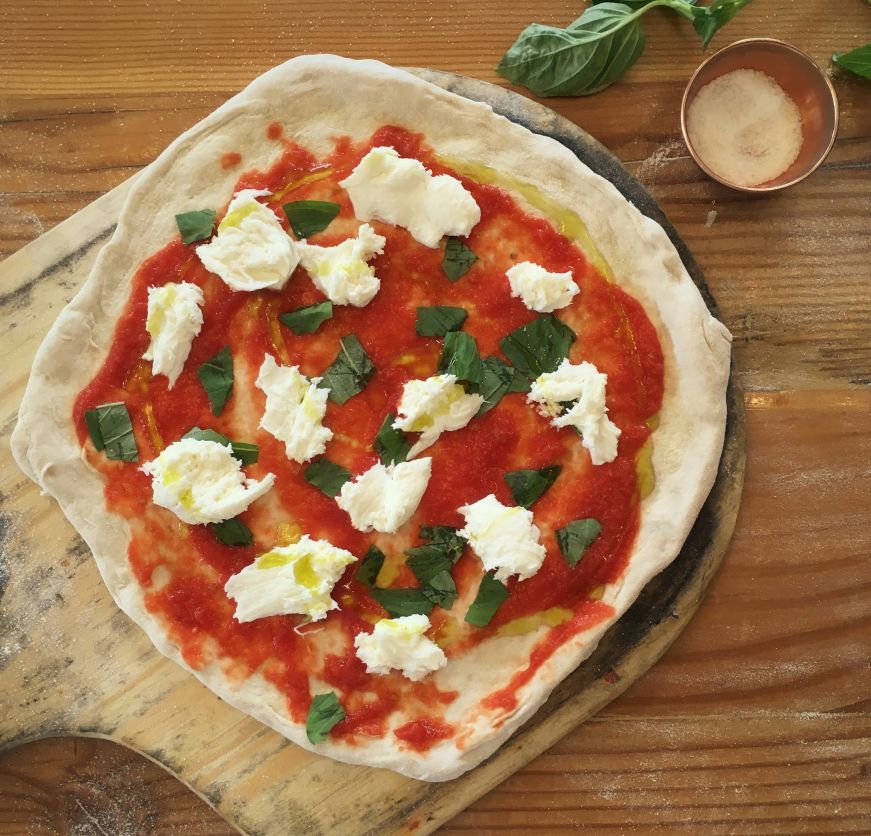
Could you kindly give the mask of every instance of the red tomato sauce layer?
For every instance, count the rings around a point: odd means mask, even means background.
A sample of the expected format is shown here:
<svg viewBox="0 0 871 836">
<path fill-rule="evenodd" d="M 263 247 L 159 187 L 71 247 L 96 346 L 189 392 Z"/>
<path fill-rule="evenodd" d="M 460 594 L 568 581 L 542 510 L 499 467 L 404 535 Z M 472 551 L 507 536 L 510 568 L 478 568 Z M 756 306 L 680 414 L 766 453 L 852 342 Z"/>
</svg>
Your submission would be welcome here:
<svg viewBox="0 0 871 836">
<path fill-rule="evenodd" d="M 353 529 L 346 513 L 302 477 L 306 465 L 287 460 L 283 444 L 258 427 L 266 399 L 251 383 L 242 398 L 236 390 L 219 418 L 213 415 L 196 370 L 226 345 L 232 349 L 236 380 L 253 380 L 266 353 L 312 377 L 321 375 L 335 358 L 341 337 L 355 333 L 377 368 L 364 390 L 340 406 L 329 402 L 325 423 L 334 433 L 325 455 L 357 475 L 378 461 L 372 444 L 387 412 L 395 412 L 405 382 L 435 374 L 443 340 L 415 335 L 417 306 L 454 305 L 469 311 L 464 329 L 476 339 L 481 356 L 501 355 L 499 339 L 538 316 L 512 296 L 504 271 L 520 261 L 533 261 L 552 271 L 571 271 L 582 292 L 557 316 L 578 334 L 568 359 L 589 361 L 606 374 L 609 415 L 622 431 L 616 460 L 594 468 L 574 431 L 554 428 L 527 403 L 524 394 L 511 394 L 464 429 L 446 433 L 424 454 L 432 457 L 432 477 L 415 516 L 395 535 L 376 535 L 392 569 L 391 587 L 415 586 L 417 582 L 404 563 L 403 550 L 419 544 L 419 525 L 463 526 L 458 508 L 492 493 L 504 504 L 515 504 L 504 478 L 507 471 L 562 464 L 560 477 L 532 508 L 548 554 L 540 571 L 527 581 L 508 581 L 509 596 L 486 628 L 472 627 L 458 614 L 435 607 L 430 634 L 451 660 L 495 634 L 521 634 L 546 623 L 551 625 L 509 685 L 488 696 L 487 707 L 512 710 L 519 690 L 564 641 L 612 615 L 610 607 L 598 601 L 604 586 L 624 573 L 638 527 L 640 502 L 636 458 L 649 438 L 663 392 L 663 357 L 656 331 L 639 303 L 598 272 L 577 246 L 557 232 L 552 222 L 527 212 L 504 190 L 454 173 L 414 134 L 397 127 L 383 127 L 366 143 L 338 139 L 330 156 L 320 160 L 284 137 L 279 124 L 267 129 L 280 154 L 269 170 L 244 172 L 236 187 L 269 190 L 266 201 L 289 230 L 281 205 L 294 200 L 326 200 L 340 204 L 339 216 L 310 242 L 330 247 L 355 234 L 358 224 L 347 194 L 338 184 L 373 146 L 392 145 L 402 156 L 420 159 L 434 174 L 453 174 L 474 195 L 482 217 L 466 241 L 479 259 L 459 281 L 449 282 L 441 267 L 444 245 L 429 250 L 402 229 L 376 221 L 369 222 L 387 241 L 384 253 L 371 261 L 382 289 L 364 309 L 340 305 L 314 334 L 298 335 L 282 325 L 278 315 L 324 299 L 301 267 L 281 291 L 234 292 L 201 265 L 194 245 L 172 241 L 137 270 L 105 364 L 77 398 L 73 417 L 90 463 L 105 475 L 107 508 L 126 519 L 132 532 L 128 558 L 150 613 L 159 619 L 194 669 L 218 659 L 230 678 L 262 676 L 280 690 L 293 721 L 304 722 L 312 697 L 312 677 L 334 689 L 347 715 L 330 733 L 349 742 L 387 733 L 391 713 L 401 706 L 404 723 L 392 732 L 399 746 L 422 752 L 455 732 L 443 713 L 458 694 L 437 688 L 432 676 L 416 684 L 397 673 L 369 674 L 355 653 L 353 638 L 387 614 L 355 578 L 352 564 L 332 592 L 340 607 L 319 623 L 305 626 L 300 616 L 273 616 L 240 625 L 222 588 L 230 576 L 276 545 L 287 545 L 306 533 L 362 556 L 376 538 Z M 256 537 L 251 547 L 223 546 L 206 526 L 188 526 L 152 503 L 150 479 L 137 468 L 194 427 L 213 428 L 233 439 L 259 444 L 259 461 L 245 469 L 253 479 L 275 473 L 275 488 L 240 516 Z M 141 358 L 150 341 L 145 327 L 148 288 L 179 280 L 197 284 L 204 293 L 204 323 L 174 389 Z M 129 410 L 140 455 L 139 464 L 108 461 L 89 442 L 84 411 L 112 401 L 123 401 Z M 591 516 L 603 529 L 574 569 L 561 555 L 554 532 L 569 522 Z M 475 593 L 482 573 L 479 558 L 468 548 L 453 570 L 463 612 Z"/>
</svg>

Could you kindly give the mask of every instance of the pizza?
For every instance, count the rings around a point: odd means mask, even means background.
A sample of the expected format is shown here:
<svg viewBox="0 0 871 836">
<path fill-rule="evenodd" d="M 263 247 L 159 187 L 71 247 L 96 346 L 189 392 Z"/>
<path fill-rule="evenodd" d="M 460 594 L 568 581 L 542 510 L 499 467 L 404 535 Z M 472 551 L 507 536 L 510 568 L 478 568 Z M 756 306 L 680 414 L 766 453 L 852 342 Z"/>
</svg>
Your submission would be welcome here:
<svg viewBox="0 0 871 836">
<path fill-rule="evenodd" d="M 675 558 L 713 483 L 724 438 L 730 335 L 709 312 L 663 230 L 554 140 L 528 132 L 479 104 L 377 62 L 315 56 L 293 59 L 260 78 L 176 141 L 139 176 L 86 284 L 57 320 L 37 354 L 13 439 L 15 459 L 61 507 L 89 545 L 110 593 L 159 648 L 228 702 L 306 748 L 341 761 L 383 767 L 423 780 L 449 780 L 481 762 L 541 705 L 555 685 L 581 663 L 654 575 Z"/>
</svg>

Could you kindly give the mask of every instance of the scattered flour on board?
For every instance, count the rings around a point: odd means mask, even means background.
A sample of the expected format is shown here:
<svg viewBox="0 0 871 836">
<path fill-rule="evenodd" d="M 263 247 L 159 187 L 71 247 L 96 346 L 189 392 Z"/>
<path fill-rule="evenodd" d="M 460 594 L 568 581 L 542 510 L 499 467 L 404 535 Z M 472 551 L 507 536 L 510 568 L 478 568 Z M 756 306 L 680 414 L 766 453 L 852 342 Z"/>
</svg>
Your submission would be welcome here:
<svg viewBox="0 0 871 836">
<path fill-rule="evenodd" d="M 686 156 L 686 150 L 683 142 L 678 139 L 672 139 L 658 148 L 649 156 L 639 163 L 635 174 L 638 180 L 645 184 L 651 184 L 656 181 L 659 170 L 668 162 Z"/>
<path fill-rule="evenodd" d="M 705 224 L 705 228 L 711 228 L 716 220 L 718 214 L 716 209 L 711 209 L 707 214 Z"/>
</svg>

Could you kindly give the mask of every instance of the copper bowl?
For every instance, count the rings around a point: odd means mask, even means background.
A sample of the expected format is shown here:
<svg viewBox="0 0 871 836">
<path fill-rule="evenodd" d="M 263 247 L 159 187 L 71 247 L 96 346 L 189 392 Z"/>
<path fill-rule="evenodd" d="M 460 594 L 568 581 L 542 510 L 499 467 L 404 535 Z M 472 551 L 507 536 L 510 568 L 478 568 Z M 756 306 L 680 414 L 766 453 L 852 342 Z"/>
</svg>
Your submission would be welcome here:
<svg viewBox="0 0 871 836">
<path fill-rule="evenodd" d="M 828 155 L 835 141 L 839 120 L 837 96 L 827 75 L 806 53 L 780 40 L 761 38 L 739 40 L 718 51 L 700 65 L 688 83 L 681 105 L 681 128 L 686 145 L 695 162 L 713 179 L 733 189 L 751 193 L 765 193 L 785 188 L 802 180 L 818 168 Z M 802 126 L 802 144 L 797 159 L 777 177 L 755 186 L 739 185 L 712 171 L 698 155 L 688 135 L 686 121 L 688 107 L 700 89 L 715 79 L 736 69 L 754 69 L 765 73 L 776 81 L 799 108 Z"/>
</svg>

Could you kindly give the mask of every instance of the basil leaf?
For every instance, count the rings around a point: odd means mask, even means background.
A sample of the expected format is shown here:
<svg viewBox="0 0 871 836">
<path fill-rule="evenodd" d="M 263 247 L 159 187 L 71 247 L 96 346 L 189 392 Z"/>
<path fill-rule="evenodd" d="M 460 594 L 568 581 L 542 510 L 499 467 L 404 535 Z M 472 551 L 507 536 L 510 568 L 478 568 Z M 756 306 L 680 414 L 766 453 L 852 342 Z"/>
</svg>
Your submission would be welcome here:
<svg viewBox="0 0 871 836">
<path fill-rule="evenodd" d="M 418 336 L 431 337 L 444 337 L 448 332 L 460 330 L 468 316 L 467 311 L 461 307 L 441 306 L 417 307 L 416 332 Z"/>
<path fill-rule="evenodd" d="M 228 345 L 199 367 L 197 375 L 208 397 L 212 413 L 217 416 L 221 414 L 232 391 L 234 379 L 233 359 L 231 350 Z"/>
<path fill-rule="evenodd" d="M 447 610 L 451 609 L 457 597 L 457 592 L 455 583 L 449 571 L 443 571 L 432 577 L 426 585 L 422 587 L 424 594 L 433 604 L 441 607 Z"/>
<path fill-rule="evenodd" d="M 383 552 L 377 546 L 371 545 L 359 563 L 355 572 L 355 578 L 364 585 L 370 588 L 374 586 L 378 575 L 382 568 L 386 558 Z"/>
<path fill-rule="evenodd" d="M 207 209 L 183 213 L 175 215 L 175 219 L 184 244 L 188 244 L 198 241 L 207 239 L 211 236 L 217 212 Z"/>
<path fill-rule="evenodd" d="M 498 609 L 508 596 L 507 587 L 501 582 L 495 579 L 493 572 L 488 572 L 482 577 L 476 597 L 466 614 L 465 621 L 475 626 L 483 627 L 488 625 Z"/>
<path fill-rule="evenodd" d="M 329 300 L 316 304 L 296 309 L 278 316 L 280 321 L 298 335 L 315 333 L 323 322 L 331 318 L 333 314 L 333 303 Z"/>
<path fill-rule="evenodd" d="M 865 45 L 845 53 L 834 53 L 831 58 L 838 66 L 856 75 L 867 79 L 871 79 L 871 43 Z"/>
<path fill-rule="evenodd" d="M 521 470 L 509 472 L 504 475 L 504 479 L 510 490 L 517 505 L 528 508 L 550 488 L 561 471 L 561 466 L 555 465 L 536 470 Z"/>
<path fill-rule="evenodd" d="M 482 359 L 482 374 L 480 382 L 469 387 L 469 391 L 481 395 L 485 401 L 475 415 L 481 416 L 497 405 L 504 395 L 514 392 L 529 391 L 530 384 L 518 371 L 496 356 L 490 356 Z"/>
<path fill-rule="evenodd" d="M 430 615 L 434 606 L 433 602 L 428 598 L 423 589 L 418 588 L 388 589 L 374 587 L 369 591 L 372 596 L 389 614 L 391 618 L 417 614 Z"/>
<path fill-rule="evenodd" d="M 340 205 L 332 202 L 313 200 L 302 200 L 289 203 L 283 206 L 284 211 L 297 238 L 306 238 L 325 229 L 338 214 L 340 210 Z"/>
<path fill-rule="evenodd" d="M 348 470 L 324 457 L 320 457 L 307 466 L 303 474 L 306 481 L 318 489 L 328 497 L 333 498 L 339 494 L 343 485 L 352 477 Z"/>
<path fill-rule="evenodd" d="M 694 29 L 702 37 L 703 49 L 707 48 L 714 35 L 722 26 L 733 18 L 751 0 L 715 0 L 717 1 L 707 6 L 694 7 L 691 11 Z"/>
<path fill-rule="evenodd" d="M 379 430 L 374 442 L 374 446 L 379 455 L 381 462 L 386 465 L 405 462 L 413 443 L 404 432 L 392 426 L 396 418 L 395 414 L 391 412 L 386 417 Z"/>
<path fill-rule="evenodd" d="M 253 535 L 251 531 L 238 517 L 216 523 L 209 524 L 209 527 L 219 542 L 229 546 L 250 546 L 253 542 Z"/>
<path fill-rule="evenodd" d="M 553 314 L 544 314 L 516 330 L 500 340 L 500 347 L 513 366 L 532 381 L 542 374 L 554 371 L 567 356 L 570 348 L 575 339 L 575 333 Z"/>
<path fill-rule="evenodd" d="M 483 375 L 483 367 L 475 340 L 470 334 L 460 331 L 450 331 L 446 335 L 438 366 L 439 372 L 443 374 L 454 374 L 458 380 L 465 380 L 477 385 L 481 382 Z"/>
<path fill-rule="evenodd" d="M 224 446 L 230 443 L 232 450 L 232 455 L 244 465 L 255 464 L 259 459 L 259 446 L 255 444 L 233 441 L 214 430 L 194 427 L 181 438 L 186 439 L 190 438 L 218 443 Z"/>
<path fill-rule="evenodd" d="M 477 255 L 458 237 L 448 237 L 446 243 L 442 263 L 442 268 L 449 281 L 455 282 L 465 275 L 478 259 Z"/>
<path fill-rule="evenodd" d="M 314 744 L 324 741 L 332 729 L 345 718 L 346 714 L 334 691 L 328 693 L 314 696 L 308 711 L 306 723 L 306 731 L 309 741 Z"/>
<path fill-rule="evenodd" d="M 339 352 L 330 367 L 326 369 L 318 386 L 329 389 L 329 398 L 339 405 L 343 404 L 353 396 L 361 392 L 376 370 L 370 358 L 355 335 L 351 334 L 341 339 Z"/>
<path fill-rule="evenodd" d="M 417 551 L 406 563 L 420 582 L 423 593 L 432 603 L 447 609 L 451 608 L 457 596 L 456 586 L 450 571 L 452 562 L 440 552 L 432 551 L 433 547 L 426 546 L 413 550 L 409 550 L 408 554 Z"/>
<path fill-rule="evenodd" d="M 586 550 L 598 536 L 601 530 L 601 524 L 593 518 L 584 518 L 569 523 L 564 527 L 556 531 L 556 536 L 559 547 L 566 561 L 570 566 L 575 567 L 582 557 Z"/>
<path fill-rule="evenodd" d="M 128 462 L 138 461 L 139 455 L 131 420 L 126 405 L 122 402 L 113 402 L 98 406 L 85 412 L 84 418 L 92 441 L 96 450 L 104 452 L 107 459 Z"/>
<path fill-rule="evenodd" d="M 421 539 L 428 541 L 430 547 L 437 548 L 445 554 L 451 561 L 456 562 L 461 556 L 467 544 L 466 539 L 459 534 L 457 529 L 447 526 L 421 526 L 419 532 Z M 406 553 L 414 552 L 415 548 Z"/>
</svg>

